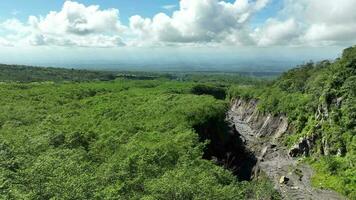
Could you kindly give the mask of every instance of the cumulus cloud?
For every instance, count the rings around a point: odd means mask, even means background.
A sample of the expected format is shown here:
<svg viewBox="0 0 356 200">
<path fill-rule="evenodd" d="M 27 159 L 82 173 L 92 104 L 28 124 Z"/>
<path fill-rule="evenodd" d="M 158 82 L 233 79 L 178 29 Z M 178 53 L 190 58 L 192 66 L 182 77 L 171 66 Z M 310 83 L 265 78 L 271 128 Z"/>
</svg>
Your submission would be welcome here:
<svg viewBox="0 0 356 200">
<path fill-rule="evenodd" d="M 246 33 L 243 30 L 248 21 L 253 14 L 261 9 L 267 4 L 268 0 L 259 0 L 255 1 L 241 0 L 237 0 L 233 3 L 215 0 L 181 0 L 179 6 L 179 10 L 175 11 L 171 17 L 163 13 L 159 13 L 152 18 L 144 18 L 138 15 L 130 17 L 130 27 L 133 33 L 137 34 L 142 41 L 150 41 L 173 43 L 201 43 L 222 42 L 226 40 L 226 38 L 234 38 L 235 41 L 239 38 L 245 38 L 245 36 L 239 36 L 239 34 Z M 231 34 L 237 34 L 236 37 L 231 37 Z M 236 42 L 242 43 L 245 41 L 237 41 Z"/>
<path fill-rule="evenodd" d="M 147 18 L 137 15 L 130 17 L 128 28 L 120 23 L 118 8 L 102 9 L 96 5 L 85 5 L 72 1 L 65 1 L 61 10 L 49 12 L 46 16 L 30 16 L 27 22 L 22 22 L 16 19 L 10 19 L 0 22 L 0 45 L 9 46 L 27 43 L 34 46 L 43 46 L 48 45 L 82 47 L 114 47 L 126 45 L 135 46 L 168 46 L 172 45 L 197 46 L 233 45 L 242 46 L 263 46 L 294 45 L 301 46 L 314 45 L 318 46 L 325 45 L 343 44 L 351 45 L 356 42 L 356 13 L 354 9 L 356 5 L 356 0 L 324 0 L 320 3 L 320 0 L 284 0 L 283 8 L 276 14 L 257 27 L 251 27 L 251 19 L 268 5 L 269 0 L 236 0 L 232 1 L 222 0 L 180 0 L 179 5 L 166 5 L 161 8 L 175 11 L 170 15 L 163 13 L 158 13 L 151 18 Z"/>
<path fill-rule="evenodd" d="M 292 41 L 296 39 L 299 35 L 299 27 L 300 27 L 295 20 L 295 19 L 292 18 L 284 21 L 280 21 L 275 19 L 269 19 L 263 27 L 255 29 L 254 33 L 251 34 L 255 41 L 258 46 L 283 45 L 281 44 L 292 44 Z M 296 42 L 298 41 L 293 41 Z"/>
<path fill-rule="evenodd" d="M 119 21 L 119 11 L 115 9 L 100 10 L 100 7 L 96 5 L 87 6 L 73 1 L 66 1 L 63 6 L 61 12 L 51 11 L 46 17 L 41 17 L 29 16 L 29 23 L 33 31 L 30 40 L 31 44 L 36 45 L 45 45 L 43 44 L 66 46 L 85 46 L 112 47 L 124 44 L 118 35 L 118 34 L 123 32 L 125 28 Z"/>
<path fill-rule="evenodd" d="M 82 36 L 75 36 L 75 35 L 68 37 L 57 37 L 49 36 L 41 34 L 32 34 L 29 38 L 28 40 L 31 45 L 38 46 L 50 45 L 63 46 L 84 47 L 97 47 L 101 48 L 112 47 L 122 46 L 125 45 L 122 41 L 122 39 L 118 36 L 95 35 L 89 35 L 84 37 Z"/>
<path fill-rule="evenodd" d="M 285 4 L 284 7 L 280 13 L 282 15 L 267 20 L 265 24 L 253 33 L 257 44 L 263 46 L 276 44 L 303 45 L 314 45 L 319 46 L 324 45 L 345 44 L 352 45 L 356 40 L 356 11 L 355 13 L 356 4 L 356 0 L 323 0 L 322 2 L 319 0 L 301 0 L 297 1 L 291 0 L 285 0 Z"/>
<path fill-rule="evenodd" d="M 0 37 L 0 46 L 11 47 L 15 46 L 9 41 L 7 39 L 3 38 Z"/>
<path fill-rule="evenodd" d="M 16 46 L 16 44 L 22 43 L 26 43 L 25 38 L 31 33 L 31 29 L 23 23 L 21 22 L 17 19 L 8 19 L 0 23 L 0 44 L 3 46 Z"/>
<path fill-rule="evenodd" d="M 8 19 L 1 23 L 0 24 L 1 29 L 4 31 L 8 31 L 14 33 L 28 33 L 30 31 L 29 27 L 24 24 L 17 19 L 13 18 L 14 19 Z"/>
<path fill-rule="evenodd" d="M 116 9 L 100 10 L 98 6 L 94 5 L 86 7 L 85 5 L 75 2 L 70 1 L 66 1 L 63 6 L 60 12 L 51 11 L 46 17 L 42 18 L 38 18 L 34 16 L 30 16 L 30 24 L 41 32 L 49 34 L 65 34 L 83 35 L 109 33 L 116 33 L 121 32 L 123 28 L 119 21 L 119 11 Z"/>
<path fill-rule="evenodd" d="M 321 3 L 320 1 L 314 0 L 310 0 L 306 2 L 305 14 L 306 18 L 306 23 L 309 23 L 309 27 L 306 31 L 304 38 L 307 41 L 312 41 L 337 42 L 341 42 L 353 40 L 354 42 L 356 39 L 356 14 L 355 10 L 356 6 L 356 0 L 340 0 L 336 1 L 332 0 L 325 0 Z"/>
<path fill-rule="evenodd" d="M 37 46 L 45 45 L 68 46 L 91 47 L 115 47 L 125 45 L 120 36 L 125 31 L 125 26 L 121 25 L 119 18 L 119 11 L 116 9 L 111 9 L 101 10 L 99 6 L 95 5 L 88 6 L 72 1 L 65 1 L 61 10 L 59 11 L 52 11 L 45 16 L 30 16 L 27 23 L 23 23 L 16 19 L 10 19 L 6 20 L 0 24 L 0 34 L 5 35 L 6 39 L 1 40 L 2 45 L 11 43 L 12 44 L 22 45 L 25 43 Z"/>
</svg>

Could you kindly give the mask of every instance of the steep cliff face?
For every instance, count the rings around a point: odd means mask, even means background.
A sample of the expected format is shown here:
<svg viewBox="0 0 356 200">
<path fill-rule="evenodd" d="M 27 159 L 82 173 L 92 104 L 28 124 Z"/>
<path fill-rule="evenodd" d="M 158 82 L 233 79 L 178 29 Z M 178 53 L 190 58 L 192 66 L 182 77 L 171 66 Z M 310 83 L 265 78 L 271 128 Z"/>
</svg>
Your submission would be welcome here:
<svg viewBox="0 0 356 200">
<path fill-rule="evenodd" d="M 313 175 L 313 171 L 310 166 L 304 163 L 299 163 L 295 157 L 299 155 L 308 154 L 314 143 L 317 138 L 302 138 L 289 150 L 277 140 L 285 134 L 292 132 L 292 125 L 289 124 L 287 116 L 283 115 L 274 115 L 267 113 L 260 112 L 258 108 L 258 100 L 254 99 L 247 100 L 238 98 L 231 101 L 231 108 L 228 114 L 228 120 L 232 123 L 238 134 L 234 134 L 241 138 L 247 150 L 254 153 L 257 161 L 252 171 L 252 177 L 258 179 L 262 172 L 274 183 L 274 187 L 279 191 L 283 199 L 314 199 L 318 200 L 331 199 L 345 199 L 333 191 L 316 189 L 311 186 L 311 178 Z"/>
<path fill-rule="evenodd" d="M 280 115 L 274 116 L 271 114 L 266 114 L 259 111 L 257 106 L 258 104 L 258 100 L 254 99 L 249 100 L 245 100 L 240 98 L 232 100 L 232 104 L 231 111 L 235 113 L 239 120 L 248 124 L 254 132 L 254 135 L 258 137 L 272 136 L 273 140 L 279 138 L 287 131 L 289 126 L 287 117 L 284 115 Z"/>
<path fill-rule="evenodd" d="M 285 134 L 292 131 L 292 125 L 288 122 L 288 118 L 285 114 L 273 115 L 270 113 L 264 113 L 258 110 L 258 100 L 254 99 L 246 100 L 241 98 L 237 98 L 232 100 L 231 105 L 231 110 L 234 114 L 235 120 L 237 120 L 247 124 L 251 129 L 253 136 L 261 138 L 266 137 L 269 142 L 274 143 Z M 305 155 L 309 155 L 315 145 L 316 141 L 318 138 L 316 134 L 312 134 L 305 137 L 301 137 L 289 150 L 289 156 L 295 157 Z M 322 152 L 326 152 L 324 153 L 327 154 L 327 143 L 323 142 L 321 146 Z"/>
<path fill-rule="evenodd" d="M 275 150 L 277 158 L 271 158 L 270 166 L 276 166 L 274 162 L 286 161 L 286 169 L 293 163 L 294 157 L 306 156 L 315 169 L 316 173 L 313 179 L 313 184 L 318 187 L 333 189 L 352 199 L 356 199 L 355 180 L 356 169 L 355 165 L 356 137 L 356 46 L 344 50 L 341 57 L 332 62 L 324 61 L 317 63 L 308 63 L 285 73 L 271 83 L 263 86 L 259 85 L 246 86 L 248 85 L 234 86 L 229 89 L 228 97 L 233 98 L 230 118 L 243 136 L 246 141 L 251 140 L 254 146 L 249 145 L 254 149 L 262 148 L 261 155 L 272 155 L 267 145 L 269 143 L 273 146 L 283 150 Z M 287 158 L 282 158 L 278 155 L 285 155 Z M 259 166 L 263 166 L 262 160 Z M 271 175 L 276 174 L 271 171 Z"/>
</svg>

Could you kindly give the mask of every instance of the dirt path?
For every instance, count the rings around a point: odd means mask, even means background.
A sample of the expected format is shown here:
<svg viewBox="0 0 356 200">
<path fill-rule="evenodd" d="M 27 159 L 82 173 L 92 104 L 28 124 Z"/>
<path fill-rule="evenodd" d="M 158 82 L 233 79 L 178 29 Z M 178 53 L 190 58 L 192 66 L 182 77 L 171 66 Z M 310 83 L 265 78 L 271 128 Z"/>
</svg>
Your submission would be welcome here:
<svg viewBox="0 0 356 200">
<path fill-rule="evenodd" d="M 258 160 L 255 169 L 255 173 L 257 176 L 258 172 L 263 171 L 272 181 L 275 187 L 281 194 L 284 199 L 289 199 L 293 200 L 295 199 L 329 200 L 340 200 L 345 199 L 335 192 L 313 188 L 310 182 L 313 172 L 309 165 L 299 163 L 288 155 L 288 150 L 282 147 L 270 138 L 262 138 L 256 137 L 255 131 L 252 130 L 245 122 L 241 121 L 239 116 L 235 115 L 237 114 L 230 110 L 227 117 L 239 133 L 247 148 L 255 154 Z M 284 181 L 284 183 L 280 183 L 281 176 L 285 176 L 287 180 Z"/>
</svg>

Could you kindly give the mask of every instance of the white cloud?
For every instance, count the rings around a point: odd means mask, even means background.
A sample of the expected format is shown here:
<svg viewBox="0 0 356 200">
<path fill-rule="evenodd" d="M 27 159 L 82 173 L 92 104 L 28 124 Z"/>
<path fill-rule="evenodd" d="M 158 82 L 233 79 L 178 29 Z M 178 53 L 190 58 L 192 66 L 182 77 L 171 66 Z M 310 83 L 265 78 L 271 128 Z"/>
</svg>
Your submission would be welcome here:
<svg viewBox="0 0 356 200">
<path fill-rule="evenodd" d="M 126 28 L 119 22 L 119 11 L 115 9 L 100 10 L 100 7 L 95 5 L 88 6 L 72 1 L 65 1 L 60 12 L 52 11 L 44 17 L 30 16 L 27 23 L 25 24 L 16 19 L 10 19 L 0 23 L 0 33 L 13 40 L 18 45 L 22 45 L 26 42 L 31 45 L 45 45 L 68 46 L 91 47 L 111 47 L 122 46 L 124 44 L 120 36 Z"/>
<path fill-rule="evenodd" d="M 52 11 L 45 17 L 38 18 L 33 16 L 30 17 L 31 25 L 38 30 L 43 33 L 50 34 L 65 34 L 82 35 L 110 33 L 118 33 L 124 29 L 119 22 L 119 12 L 117 9 L 99 10 L 99 6 L 94 5 L 86 7 L 85 5 L 75 2 L 70 1 L 66 1 L 63 6 L 62 10 L 59 12 Z"/>
<path fill-rule="evenodd" d="M 172 10 L 178 6 L 175 4 L 168 4 L 170 5 L 166 5 L 162 6 L 163 9 L 168 10 Z"/>
<path fill-rule="evenodd" d="M 247 36 L 239 36 L 239 35 L 232 37 L 231 34 L 238 34 L 245 33 L 244 28 L 252 15 L 261 9 L 267 4 L 268 0 L 260 0 L 254 1 L 242 0 L 238 0 L 233 3 L 215 0 L 181 0 L 179 6 L 179 10 L 175 11 L 171 16 L 161 13 L 156 14 L 152 19 L 148 18 L 144 18 L 138 15 L 134 16 L 130 18 L 130 27 L 133 33 L 137 34 L 140 38 L 141 41 L 148 42 L 183 43 L 216 43 L 223 42 L 228 38 L 233 38 L 236 40 L 239 38 L 244 38 Z M 244 41 L 236 41 L 237 43 L 244 43 Z"/>
<path fill-rule="evenodd" d="M 289 35 L 290 42 L 286 44 L 297 44 L 305 46 L 313 45 L 313 46 L 336 45 L 340 44 L 347 45 L 353 45 L 356 41 L 356 11 L 355 13 L 356 4 L 356 0 L 323 0 L 322 2 L 319 0 L 301 0 L 297 1 L 291 0 L 285 0 L 285 4 L 283 10 L 280 12 L 281 16 L 273 18 L 273 20 L 283 22 L 283 18 L 294 18 L 298 24 L 298 26 L 291 26 L 291 24 L 285 24 L 285 30 L 289 25 L 291 30 L 293 29 L 298 34 L 292 35 L 294 34 Z M 268 26 L 268 20 L 265 26 Z M 278 42 L 283 44 L 283 41 Z"/>
<path fill-rule="evenodd" d="M 27 22 L 22 22 L 16 19 L 10 19 L 0 22 L 0 45 L 4 46 L 21 45 L 45 46 L 46 45 L 80 47 L 114 47 L 126 45 L 133 46 L 213 46 L 221 45 L 226 46 L 277 46 L 281 45 L 306 46 L 310 45 L 317 46 L 341 44 L 346 45 L 351 45 L 356 42 L 356 0 L 297 0 L 284 0 L 284 8 L 275 15 L 266 20 L 263 24 L 253 29 L 250 23 L 251 18 L 267 6 L 270 0 L 237 0 L 233 1 L 221 0 L 180 0 L 179 5 L 166 5 L 161 8 L 170 10 L 177 9 L 170 15 L 163 13 L 158 13 L 151 18 L 145 18 L 139 15 L 132 16 L 129 20 L 129 27 L 122 25 L 119 18 L 119 11 L 115 9 L 101 9 L 96 5 L 87 6 L 73 1 L 65 1 L 61 10 L 49 12 L 46 16 L 30 16 Z"/>
<path fill-rule="evenodd" d="M 7 31 L 13 33 L 19 34 L 20 33 L 28 33 L 30 30 L 30 28 L 18 20 L 19 19 L 11 18 L 13 19 L 8 19 L 0 23 L 0 29 L 4 30 L 2 31 Z"/>
<path fill-rule="evenodd" d="M 3 38 L 0 37 L 0 46 L 11 47 L 15 46 L 9 41 L 7 39 Z"/>
<path fill-rule="evenodd" d="M 31 43 L 34 45 L 42 45 L 47 44 L 51 45 L 68 46 L 95 47 L 113 47 L 123 45 L 123 42 L 118 35 L 124 31 L 125 27 L 120 24 L 119 17 L 119 11 L 115 9 L 100 10 L 99 6 L 93 5 L 86 7 L 85 5 L 71 1 L 66 1 L 63 6 L 60 12 L 51 11 L 46 17 L 39 17 L 30 16 L 29 23 L 34 31 L 30 39 Z"/>
<path fill-rule="evenodd" d="M 82 36 L 76 36 L 74 35 L 70 37 L 56 37 L 48 36 L 40 34 L 32 34 L 29 38 L 28 40 L 31 45 L 38 46 L 50 45 L 61 46 L 65 46 L 86 47 L 97 47 L 101 48 L 114 47 L 121 46 L 125 45 L 119 36 L 94 35 L 89 35 L 84 37 Z"/>
<path fill-rule="evenodd" d="M 304 39 L 308 42 L 329 42 L 333 43 L 349 41 L 356 41 L 356 0 L 325 0 L 321 3 L 320 1 L 314 0 L 310 0 L 306 2 L 305 16 L 306 16 L 305 21 L 309 26 L 305 34 Z"/>
<path fill-rule="evenodd" d="M 17 19 L 8 19 L 0 23 L 0 37 L 2 37 L 2 42 L 0 42 L 3 46 L 16 46 L 17 44 L 21 44 L 26 43 L 26 38 L 31 32 L 31 28 L 25 24 L 24 24 Z"/>
<path fill-rule="evenodd" d="M 349 45 L 353 45 L 356 41 L 356 11 L 355 13 L 356 4 L 356 0 L 323 0 L 322 2 L 319 0 L 301 0 L 297 1 L 293 0 L 284 0 L 284 8 L 275 16 L 267 20 L 264 25 L 255 29 L 251 34 L 258 46 L 284 45 L 313 46 L 338 45 L 338 44 Z"/>
<path fill-rule="evenodd" d="M 351 23 L 355 23 L 356 15 L 355 9 L 356 7 L 356 0 L 323 0 L 322 4 L 319 0 L 307 0 L 309 1 L 304 0 L 306 8 L 306 17 L 313 23 L 326 23 L 330 24 Z"/>
<path fill-rule="evenodd" d="M 255 41 L 258 46 L 283 45 L 281 44 L 293 44 L 293 40 L 299 36 L 299 30 L 300 28 L 295 19 L 292 18 L 284 21 L 279 21 L 275 19 L 268 19 L 265 25 L 261 28 L 259 28 L 255 29 L 254 33 L 251 34 Z M 294 43 L 296 42 L 295 40 Z"/>
</svg>

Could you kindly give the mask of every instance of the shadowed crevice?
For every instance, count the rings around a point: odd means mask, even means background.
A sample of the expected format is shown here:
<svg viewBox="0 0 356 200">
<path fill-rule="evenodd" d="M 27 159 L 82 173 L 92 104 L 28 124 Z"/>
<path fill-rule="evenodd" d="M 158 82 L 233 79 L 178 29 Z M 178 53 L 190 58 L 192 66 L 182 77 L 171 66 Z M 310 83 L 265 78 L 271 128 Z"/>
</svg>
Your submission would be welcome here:
<svg viewBox="0 0 356 200">
<path fill-rule="evenodd" d="M 212 118 L 205 122 L 194 126 L 195 131 L 198 133 L 201 141 L 205 141 L 208 140 L 209 142 L 204 150 L 203 158 L 208 160 L 212 160 L 221 166 L 231 171 L 239 180 L 243 180 L 247 181 L 251 180 L 253 173 L 253 169 L 256 164 L 257 160 L 254 154 L 247 150 L 243 142 L 240 137 L 240 135 L 232 125 L 228 124 L 225 120 L 221 119 Z"/>
</svg>

